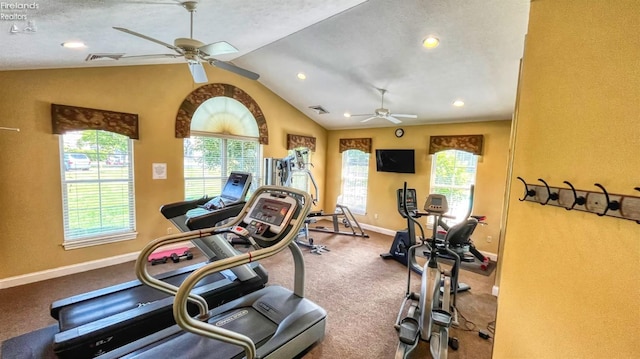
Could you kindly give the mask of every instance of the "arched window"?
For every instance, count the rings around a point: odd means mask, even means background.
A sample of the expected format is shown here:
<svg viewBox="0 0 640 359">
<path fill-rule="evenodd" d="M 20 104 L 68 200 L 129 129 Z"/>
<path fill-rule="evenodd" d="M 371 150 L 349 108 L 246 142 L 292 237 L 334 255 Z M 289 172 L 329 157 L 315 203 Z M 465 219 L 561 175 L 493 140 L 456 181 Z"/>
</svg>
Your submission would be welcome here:
<svg viewBox="0 0 640 359">
<path fill-rule="evenodd" d="M 195 111 L 191 120 L 191 136 L 184 139 L 184 161 L 185 199 L 195 199 L 207 194 L 211 197 L 219 195 L 229 175 L 233 171 L 251 172 L 253 179 L 250 193 L 257 188 L 261 182 L 260 169 L 261 147 L 259 141 L 259 130 L 256 120 L 248 108 L 238 101 L 229 97 L 219 96 L 210 98 L 202 103 Z"/>
</svg>

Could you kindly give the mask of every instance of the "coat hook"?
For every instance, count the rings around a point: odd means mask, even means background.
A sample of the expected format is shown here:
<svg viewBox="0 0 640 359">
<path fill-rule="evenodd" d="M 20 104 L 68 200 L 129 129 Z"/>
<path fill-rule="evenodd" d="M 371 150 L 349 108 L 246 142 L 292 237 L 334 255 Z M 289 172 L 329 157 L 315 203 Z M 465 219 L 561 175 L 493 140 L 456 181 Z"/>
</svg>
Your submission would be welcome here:
<svg viewBox="0 0 640 359">
<path fill-rule="evenodd" d="M 604 216 L 607 212 L 609 210 L 617 210 L 621 207 L 618 201 L 610 201 L 608 193 L 604 187 L 600 184 L 599 183 L 595 183 L 594 185 L 600 188 L 603 192 L 605 196 L 607 203 L 607 204 L 603 213 L 595 213 L 599 216 Z"/>
<path fill-rule="evenodd" d="M 543 202 L 545 203 L 540 202 L 541 205 L 546 205 L 549 201 L 550 200 L 554 200 L 554 201 L 558 199 L 558 193 L 551 193 L 550 189 L 547 183 L 543 179 L 539 178 L 538 177 L 538 181 L 542 182 L 545 186 L 547 190 L 547 195 L 548 193 L 547 199 Z"/>
<path fill-rule="evenodd" d="M 567 184 L 571 189 L 573 193 L 574 199 L 574 201 L 570 208 L 564 208 L 567 210 L 571 210 L 577 205 L 584 205 L 586 202 L 586 198 L 583 196 L 578 197 L 576 191 L 574 187 L 571 183 L 567 181 L 563 181 L 563 183 Z"/>
<path fill-rule="evenodd" d="M 521 181 L 522 181 L 525 187 L 525 195 L 523 198 L 519 199 L 519 201 L 523 201 L 528 197 L 532 197 L 536 195 L 536 194 L 535 190 L 531 189 L 529 189 L 527 184 L 523 178 L 519 177 L 516 178 Z"/>
</svg>

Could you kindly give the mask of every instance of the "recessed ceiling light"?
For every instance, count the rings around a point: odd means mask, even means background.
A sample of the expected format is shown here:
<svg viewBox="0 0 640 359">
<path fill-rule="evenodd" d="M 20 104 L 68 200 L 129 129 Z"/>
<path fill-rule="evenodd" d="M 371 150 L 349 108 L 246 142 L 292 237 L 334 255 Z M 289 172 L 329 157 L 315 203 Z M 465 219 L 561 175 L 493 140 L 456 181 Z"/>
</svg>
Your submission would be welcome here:
<svg viewBox="0 0 640 359">
<path fill-rule="evenodd" d="M 298 79 L 303 80 L 307 79 L 306 78 L 306 75 L 304 73 L 300 72 L 297 75 Z"/>
<path fill-rule="evenodd" d="M 65 47 L 66 48 L 82 48 L 87 46 L 82 42 L 78 41 L 69 41 L 61 44 L 61 46 Z"/>
<path fill-rule="evenodd" d="M 436 48 L 439 44 L 439 39 L 436 37 L 431 35 L 426 38 L 423 41 L 422 45 L 426 48 L 431 49 Z"/>
<path fill-rule="evenodd" d="M 351 117 L 351 114 L 349 112 L 345 112 L 344 115 L 344 117 L 348 117 L 347 118 Z"/>
<path fill-rule="evenodd" d="M 465 103 L 463 103 L 465 102 L 461 100 L 457 100 L 453 102 L 453 106 L 458 107 L 463 107 Z"/>
</svg>

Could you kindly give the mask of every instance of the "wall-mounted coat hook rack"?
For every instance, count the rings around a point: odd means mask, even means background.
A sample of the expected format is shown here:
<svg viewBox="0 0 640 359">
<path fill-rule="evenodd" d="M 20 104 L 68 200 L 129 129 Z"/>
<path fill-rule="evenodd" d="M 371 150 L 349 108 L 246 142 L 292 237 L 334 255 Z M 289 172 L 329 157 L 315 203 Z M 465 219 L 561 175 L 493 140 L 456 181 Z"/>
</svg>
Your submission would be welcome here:
<svg viewBox="0 0 640 359">
<path fill-rule="evenodd" d="M 525 187 L 525 196 L 518 201 L 527 201 L 552 206 L 561 207 L 567 210 L 575 210 L 593 213 L 601 217 L 605 216 L 631 220 L 640 224 L 640 196 L 614 194 L 610 193 L 602 184 L 598 183 L 594 184 L 600 191 L 582 190 L 576 189 L 573 184 L 568 181 L 562 181 L 570 188 L 550 186 L 544 179 L 538 179 L 542 184 L 527 184 L 522 177 L 517 177 L 518 180 L 522 181 Z M 634 190 L 640 191 L 640 187 L 634 187 Z"/>
<path fill-rule="evenodd" d="M 540 178 L 538 178 L 538 181 L 542 182 L 544 185 L 547 191 L 547 198 L 544 202 L 540 202 L 541 205 L 545 205 L 551 200 L 556 201 L 558 198 L 559 197 L 557 192 L 554 192 L 552 193 L 547 183 L 547 182 Z"/>
<path fill-rule="evenodd" d="M 536 195 L 536 191 L 532 189 L 530 190 L 525 180 L 521 177 L 517 177 L 518 181 L 519 180 L 524 184 L 525 188 L 525 196 L 522 198 L 518 200 L 521 201 L 525 201 L 528 197 L 532 197 Z"/>
<path fill-rule="evenodd" d="M 569 181 L 562 181 L 570 187 L 573 194 L 573 202 L 570 207 L 566 207 L 565 209 L 568 210 L 572 210 L 576 205 L 580 205 L 581 206 L 585 204 L 586 200 L 587 199 L 583 196 L 578 196 L 574 187 Z"/>
</svg>

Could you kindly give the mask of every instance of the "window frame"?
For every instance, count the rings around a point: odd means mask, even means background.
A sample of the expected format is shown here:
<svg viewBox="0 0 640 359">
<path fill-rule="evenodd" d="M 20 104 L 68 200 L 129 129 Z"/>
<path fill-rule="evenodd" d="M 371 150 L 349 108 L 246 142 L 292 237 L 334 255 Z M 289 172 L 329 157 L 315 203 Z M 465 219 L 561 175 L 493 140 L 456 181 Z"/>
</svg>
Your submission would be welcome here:
<svg viewBox="0 0 640 359">
<path fill-rule="evenodd" d="M 65 152 L 65 137 L 74 134 L 81 137 L 83 132 L 93 131 L 95 132 L 103 130 L 80 130 L 59 135 L 59 149 L 61 188 L 61 202 L 63 221 L 63 241 L 62 245 L 65 250 L 69 250 L 135 239 L 137 238 L 136 223 L 135 186 L 133 155 L 133 142 L 131 138 L 127 138 L 127 154 L 117 153 L 128 157 L 129 161 L 122 164 L 128 168 L 127 179 L 101 178 L 102 172 L 101 155 L 107 157 L 115 154 L 106 152 L 101 152 L 97 137 L 95 153 L 97 160 L 97 179 L 77 178 L 68 178 L 65 163 L 65 155 L 78 152 Z M 96 232 L 85 235 L 73 235 L 69 218 L 72 216 L 70 208 L 69 185 L 80 184 L 90 184 L 94 183 L 98 185 L 97 193 L 91 195 L 97 194 L 100 215 L 102 219 L 102 214 L 106 207 L 102 202 L 102 185 L 112 183 L 126 183 L 128 194 L 128 220 L 127 228 L 116 230 L 105 230 L 102 226 L 94 227 Z M 85 150 L 84 154 L 94 154 Z M 94 167 L 93 162 L 89 170 Z"/>
<path fill-rule="evenodd" d="M 221 157 L 221 165 L 224 169 L 219 177 L 202 176 L 198 177 L 187 176 L 187 168 L 186 163 L 183 167 L 184 193 L 183 193 L 185 200 L 191 200 L 201 198 L 206 195 L 210 197 L 219 195 L 219 193 L 202 193 L 194 197 L 188 197 L 187 188 L 188 188 L 187 181 L 192 180 L 202 180 L 203 184 L 202 191 L 206 192 L 207 180 L 212 181 L 220 181 L 220 190 L 221 192 L 230 174 L 233 170 L 229 170 L 227 156 L 227 145 L 229 140 L 235 140 L 253 142 L 257 145 L 256 162 L 257 168 L 255 173 L 251 172 L 252 176 L 252 182 L 247 194 L 248 196 L 256 190 L 261 184 L 263 179 L 262 172 L 262 157 L 263 147 L 258 140 L 260 138 L 230 135 L 200 131 L 191 131 L 191 137 L 183 139 L 183 157 L 186 161 L 187 157 L 194 159 L 194 156 L 187 156 L 184 152 L 186 142 L 194 137 L 205 137 L 218 139 L 222 140 L 221 152 L 225 155 Z"/>
<path fill-rule="evenodd" d="M 455 219 L 443 219 L 445 223 L 450 224 L 458 223 L 464 220 L 463 216 L 468 212 L 470 197 L 470 186 L 476 183 L 478 168 L 478 156 L 462 150 L 450 149 L 451 150 L 440 151 L 432 155 L 432 161 L 430 181 L 430 193 L 437 193 L 446 194 L 447 190 L 451 191 L 455 190 L 464 192 L 465 197 L 465 201 L 457 201 L 453 200 L 447 196 L 448 203 L 450 208 L 448 214 L 455 216 Z M 453 176 L 449 185 L 437 184 L 438 164 L 439 156 L 448 152 L 454 155 L 453 172 Z M 470 179 L 464 184 L 456 184 L 456 170 L 462 168 L 473 168 L 473 173 Z M 472 165 L 463 166 L 459 164 L 459 155 L 467 156 L 471 158 Z M 433 220 L 430 216 L 428 223 L 432 224 Z M 446 189 L 443 191 L 438 189 Z"/>
<path fill-rule="evenodd" d="M 371 154 L 357 149 L 351 149 L 343 151 L 342 156 L 341 181 L 341 193 L 337 203 L 348 207 L 353 214 L 366 215 L 368 193 L 368 184 L 371 162 Z M 367 161 L 366 166 L 358 166 L 362 168 L 367 172 L 360 171 L 352 172 L 355 166 L 349 166 L 347 157 L 356 153 L 360 156 L 366 156 Z M 360 181 L 364 180 L 364 187 L 358 187 L 363 183 L 359 183 L 355 186 L 346 188 L 347 181 L 345 181 L 345 178 L 360 180 Z M 350 194 L 346 196 L 348 198 L 353 197 L 353 203 L 349 200 L 345 201 L 345 195 L 345 193 Z M 353 195 L 354 194 L 364 191 L 364 196 L 359 196 Z"/>
</svg>

